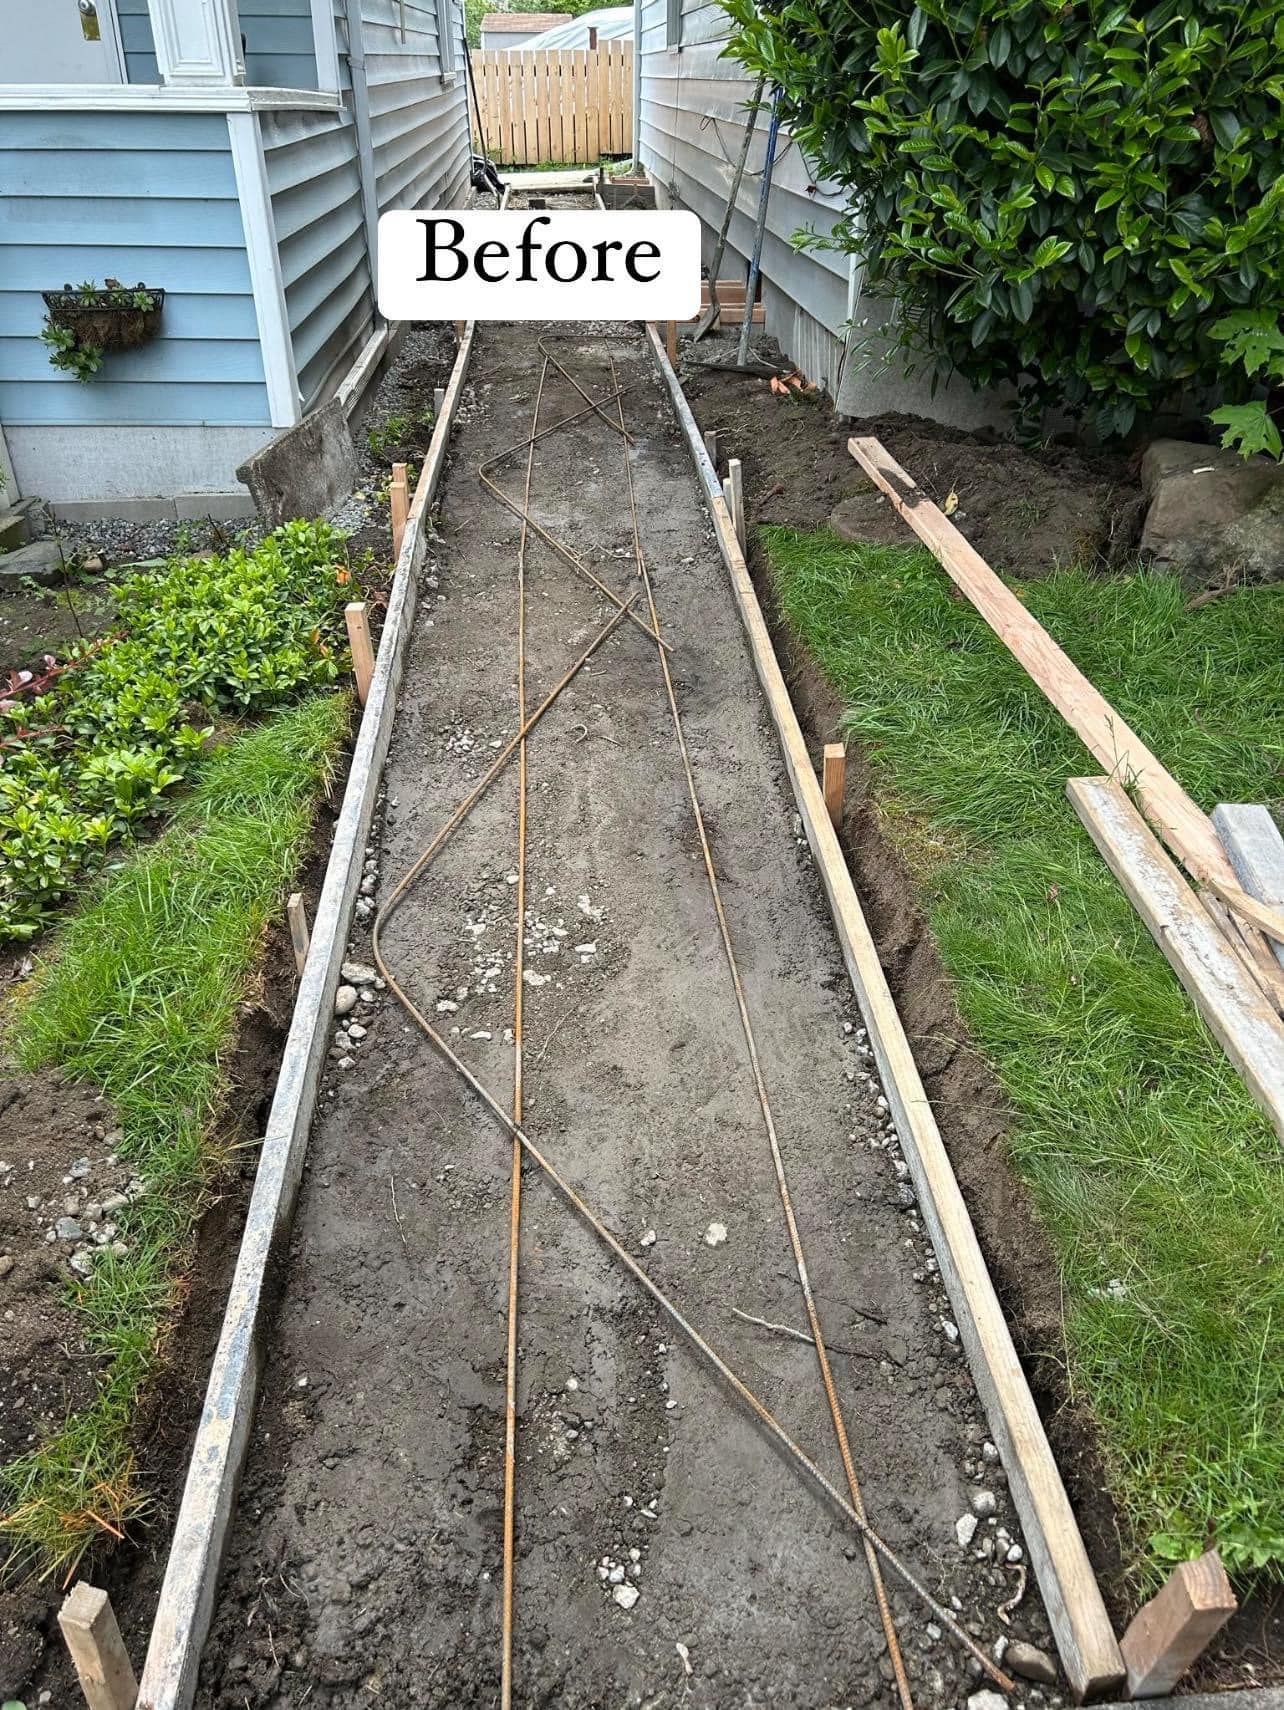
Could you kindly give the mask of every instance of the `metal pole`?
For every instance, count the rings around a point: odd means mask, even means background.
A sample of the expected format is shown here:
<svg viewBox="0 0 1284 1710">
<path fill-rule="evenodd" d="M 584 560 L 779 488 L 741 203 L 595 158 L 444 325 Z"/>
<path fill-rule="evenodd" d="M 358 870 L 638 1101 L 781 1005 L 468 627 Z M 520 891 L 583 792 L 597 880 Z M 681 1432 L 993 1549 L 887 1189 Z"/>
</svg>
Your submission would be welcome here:
<svg viewBox="0 0 1284 1710">
<path fill-rule="evenodd" d="M 780 90 L 778 86 L 773 93 L 766 154 L 760 186 L 760 193 L 753 247 L 745 293 L 744 318 L 741 328 L 737 359 L 738 365 L 743 367 L 748 359 L 753 307 L 761 268 L 761 257 L 779 126 Z"/>
</svg>

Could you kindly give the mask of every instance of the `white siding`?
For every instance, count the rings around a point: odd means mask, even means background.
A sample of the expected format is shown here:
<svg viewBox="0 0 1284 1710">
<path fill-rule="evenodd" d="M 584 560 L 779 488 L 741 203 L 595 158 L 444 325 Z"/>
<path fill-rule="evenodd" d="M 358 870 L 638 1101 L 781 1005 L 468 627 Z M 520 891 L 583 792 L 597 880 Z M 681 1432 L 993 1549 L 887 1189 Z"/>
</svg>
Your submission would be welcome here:
<svg viewBox="0 0 1284 1710">
<path fill-rule="evenodd" d="M 458 205 L 468 190 L 469 140 L 462 55 L 463 14 L 459 0 L 405 0 L 362 0 L 365 52 L 379 210 Z M 453 40 L 453 69 L 444 76 L 438 32 L 438 11 L 448 18 Z"/>
</svg>

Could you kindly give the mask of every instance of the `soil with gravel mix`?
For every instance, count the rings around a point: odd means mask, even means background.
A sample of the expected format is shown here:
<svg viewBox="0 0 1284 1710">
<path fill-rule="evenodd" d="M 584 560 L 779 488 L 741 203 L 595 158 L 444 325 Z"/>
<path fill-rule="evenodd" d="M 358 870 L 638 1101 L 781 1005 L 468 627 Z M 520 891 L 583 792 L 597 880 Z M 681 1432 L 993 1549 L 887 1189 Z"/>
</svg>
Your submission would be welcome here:
<svg viewBox="0 0 1284 1710">
<path fill-rule="evenodd" d="M 972 1045 L 905 860 L 887 834 L 872 771 L 860 746 L 849 743 L 841 842 L 924 1081 L 1116 1628 L 1121 1632 L 1137 1605 L 1093 1420 L 1067 1383 L 1058 1266 L 1040 1218 L 1008 1159 L 1009 1112 L 1001 1085 Z M 741 457 L 749 521 L 810 529 L 823 526 L 832 507 L 853 492 L 874 490 L 845 448 L 853 433 L 875 435 L 938 502 L 958 490 L 961 508 L 952 518 L 996 566 L 1028 578 L 1064 561 L 1096 482 L 1093 517 L 1102 568 L 1116 561 L 1136 506 L 1128 467 L 1066 447 L 1035 454 L 1010 445 L 993 445 L 921 418 L 897 415 L 851 425 L 836 419 L 825 400 L 780 401 L 764 381 L 696 369 L 686 361 L 683 382 L 702 430 L 718 429 L 720 458 Z M 1180 1687 L 1183 1693 L 1256 1686 L 1284 1680 L 1284 1587 L 1255 1588 Z M 768 556 L 751 528 L 747 557 L 790 692 L 814 757 L 839 735 L 844 702 L 778 611 Z M 907 526 L 885 506 L 866 538 L 903 545 L 913 541 Z M 1044 527 L 1023 535 L 1012 507 L 1027 495 L 1043 495 Z M 1011 481 L 976 485 L 976 470 L 1006 468 Z"/>
<path fill-rule="evenodd" d="M 297 1706 L 492 1706 L 498 1697 L 510 1140 L 363 966 L 355 967 L 356 1007 L 338 1021 L 263 1365 L 262 1388 L 196 1701 L 202 1710 Z M 609 394 L 613 355 L 626 398 L 642 529 L 691 755 L 813 1281 L 872 1521 L 986 1645 L 1004 1630 L 994 1614 L 1024 1576 L 1019 1534 L 926 1240 L 684 442 L 640 339 L 584 330 L 551 346 L 584 386 Z M 736 1314 L 797 1326 L 805 1319 L 653 642 L 626 620 L 555 703 L 529 741 L 524 1081 L 528 1131 L 832 1477 L 842 1475 L 812 1349 Z M 861 1549 L 535 1169 L 525 1168 L 520 1270 L 515 1701 L 577 1710 L 602 1705 L 890 1705 L 896 1700 Z M 517 519 L 482 490 L 475 469 L 530 421 L 541 373 L 536 327 L 480 329 L 405 671 L 366 888 L 384 898 L 516 728 Z M 510 765 L 392 917 L 383 947 L 410 994 L 502 1104 L 512 1097 L 517 785 Z M 540 442 L 531 483 L 536 516 L 616 589 L 635 581 L 619 436 L 590 419 Z M 611 606 L 537 539 L 531 539 L 526 607 L 527 699 L 534 707 L 610 615 Z M 926 1611 L 888 1580 L 919 1703 L 957 1703 L 978 1675 Z M 1047 1644 L 1046 1621 L 1032 1584 L 1007 1631 Z M 548 373 L 541 425 L 583 408 L 565 379 Z M 956 1529 L 984 1488 L 995 1501 L 965 1548 Z M 370 963 L 368 896 L 348 956 Z M 500 478 L 519 494 L 524 468 L 515 461 Z M 1059 1703 L 1035 1686 L 1027 1704 Z"/>
</svg>

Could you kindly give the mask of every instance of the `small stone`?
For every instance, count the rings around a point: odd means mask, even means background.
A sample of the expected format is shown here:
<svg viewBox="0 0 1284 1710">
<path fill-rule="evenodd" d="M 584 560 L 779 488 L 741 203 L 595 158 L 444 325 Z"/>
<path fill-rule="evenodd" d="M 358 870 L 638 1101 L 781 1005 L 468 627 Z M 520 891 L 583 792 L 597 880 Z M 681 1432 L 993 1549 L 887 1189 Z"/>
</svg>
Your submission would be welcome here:
<svg viewBox="0 0 1284 1710">
<path fill-rule="evenodd" d="M 1013 1543 L 1008 1549 L 1006 1553 L 1005 1560 L 1011 1564 L 1016 1564 L 1021 1562 L 1024 1558 L 1024 1553 L 1023 1548 L 1019 1544 Z"/>
<path fill-rule="evenodd" d="M 0 1279 L 8 1276 L 15 1266 L 15 1261 L 11 1255 L 5 1254 L 0 1256 Z"/>
<path fill-rule="evenodd" d="M 55 1226 L 55 1234 L 58 1240 L 75 1241 L 82 1239 L 84 1233 L 82 1226 L 78 1220 L 70 1216 L 60 1217 Z"/>
<path fill-rule="evenodd" d="M 626 1611 L 632 1609 L 639 1600 L 640 1592 L 638 1588 L 631 1584 L 625 1583 L 614 1586 L 613 1597 L 616 1604 Z"/>
<path fill-rule="evenodd" d="M 81 1157 L 70 1166 L 68 1174 L 73 1179 L 82 1179 L 88 1176 L 91 1168 L 90 1161 L 87 1157 Z"/>
<path fill-rule="evenodd" d="M 348 984 L 357 987 L 375 984 L 379 977 L 376 969 L 367 964 L 353 961 L 345 961 L 341 968 L 342 979 Z"/>
<path fill-rule="evenodd" d="M 1057 1680 L 1057 1670 L 1051 1658 L 1041 1649 L 1025 1641 L 1012 1641 L 1007 1647 L 1004 1658 L 1005 1666 L 1011 1671 L 1027 1679 L 1049 1685 L 1055 1684 Z"/>
<path fill-rule="evenodd" d="M 999 1459 L 999 1452 L 995 1444 L 989 1441 L 985 1441 L 982 1445 L 982 1456 L 985 1461 L 992 1463 L 997 1463 Z"/>
<path fill-rule="evenodd" d="M 615 1585 L 619 1585 L 624 1583 L 626 1577 L 624 1567 L 618 1564 L 610 1568 L 608 1575 L 608 1583 Z"/>
<path fill-rule="evenodd" d="M 439 1000 L 436 1005 L 436 1009 L 438 1013 L 456 1013 L 459 1007 L 457 1002 L 450 1000 Z"/>
<path fill-rule="evenodd" d="M 946 1320 L 942 1320 L 942 1328 L 947 1340 L 952 1344 L 957 1342 L 959 1338 L 959 1331 L 956 1325 L 952 1321 Z"/>
<path fill-rule="evenodd" d="M 971 1504 L 974 1514 L 981 1518 L 987 1518 L 995 1514 L 997 1507 L 997 1503 L 994 1493 L 985 1489 L 975 1491 L 971 1499 Z"/>
<path fill-rule="evenodd" d="M 93 1249 L 80 1249 L 72 1254 L 69 1261 L 71 1268 L 79 1275 L 86 1278 L 92 1274 L 94 1255 Z"/>
<path fill-rule="evenodd" d="M 724 1224 L 717 1222 L 711 1222 L 707 1228 L 703 1237 L 705 1244 L 711 1247 L 716 1247 L 724 1243 L 727 1239 L 727 1230 Z"/>
<path fill-rule="evenodd" d="M 987 1689 L 971 1694 L 967 1700 L 967 1710 L 1009 1710 L 1008 1701 L 1005 1696 L 995 1691 Z"/>
<path fill-rule="evenodd" d="M 956 1520 L 955 1526 L 956 1538 L 960 1548 L 965 1549 L 969 1547 L 975 1535 L 978 1524 L 978 1518 L 973 1514 L 969 1513 L 961 1516 Z"/>
<path fill-rule="evenodd" d="M 358 1041 L 364 1039 L 367 1035 L 367 1028 L 358 1024 L 350 1024 L 347 1030 L 348 1035 L 351 1040 Z"/>
<path fill-rule="evenodd" d="M 343 1071 L 348 1071 L 355 1067 L 355 1059 L 350 1056 L 343 1056 L 338 1061 L 337 1067 Z"/>
<path fill-rule="evenodd" d="M 334 1009 L 335 1015 L 339 1017 L 347 1016 L 356 1006 L 358 1001 L 358 993 L 355 987 L 349 984 L 344 984 L 339 987 L 336 993 Z"/>
<path fill-rule="evenodd" d="M 644 1248 L 648 1248 L 652 1246 L 656 1243 L 658 1237 L 656 1232 L 653 1228 L 649 1228 L 644 1232 L 640 1238 L 640 1245 Z"/>
</svg>

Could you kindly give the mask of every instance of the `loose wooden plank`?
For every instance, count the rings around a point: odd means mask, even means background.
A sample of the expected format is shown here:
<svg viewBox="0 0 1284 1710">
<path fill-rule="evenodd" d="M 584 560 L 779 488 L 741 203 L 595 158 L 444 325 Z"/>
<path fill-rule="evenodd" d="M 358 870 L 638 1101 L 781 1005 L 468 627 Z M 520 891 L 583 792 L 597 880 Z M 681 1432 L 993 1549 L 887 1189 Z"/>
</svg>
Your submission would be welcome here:
<svg viewBox="0 0 1284 1710">
<path fill-rule="evenodd" d="M 370 630 L 367 604 L 363 601 L 353 601 L 345 605 L 345 617 L 359 702 L 364 707 L 367 703 L 374 670 L 374 655 Z"/>
<path fill-rule="evenodd" d="M 939 561 L 945 570 L 1104 769 L 1134 790 L 1147 819 L 1196 879 L 1205 884 L 1242 917 L 1284 943 L 1284 911 L 1269 908 L 1245 894 L 1207 816 L 962 535 L 875 438 L 851 438 L 847 449 Z"/>
<path fill-rule="evenodd" d="M 1260 804 L 1223 804 L 1213 810 L 1212 821 L 1237 877 L 1243 888 L 1260 902 L 1275 908 L 1284 907 L 1284 840 L 1269 811 Z M 1275 944 L 1274 957 L 1284 968 L 1284 946 Z"/>
<path fill-rule="evenodd" d="M 1284 1140 L 1284 1027 L 1244 960 L 1215 925 L 1116 779 L 1079 778 L 1067 780 L 1067 794 L 1079 817 L 1209 1027 Z"/>
<path fill-rule="evenodd" d="M 1239 1606 L 1215 1548 L 1194 1560 L 1181 1563 L 1162 1588 L 1134 1617 L 1120 1643 L 1127 1668 L 1129 1693 L 1132 1699 L 1155 1698 L 1171 1691 Z"/>
<path fill-rule="evenodd" d="M 1001 1456 L 1065 1672 L 1077 1699 L 1102 1696 L 1124 1679 L 1124 1665 L 1079 1530 L 1019 1360 L 840 847 L 716 475 L 708 461 L 695 419 L 653 328 L 647 328 L 648 340 L 681 422 L 704 491 L 763 691 L 776 726 L 784 759 L 812 854 L 832 911 L 842 953 L 868 1029 L 885 1090 L 975 1382 Z"/>
</svg>

